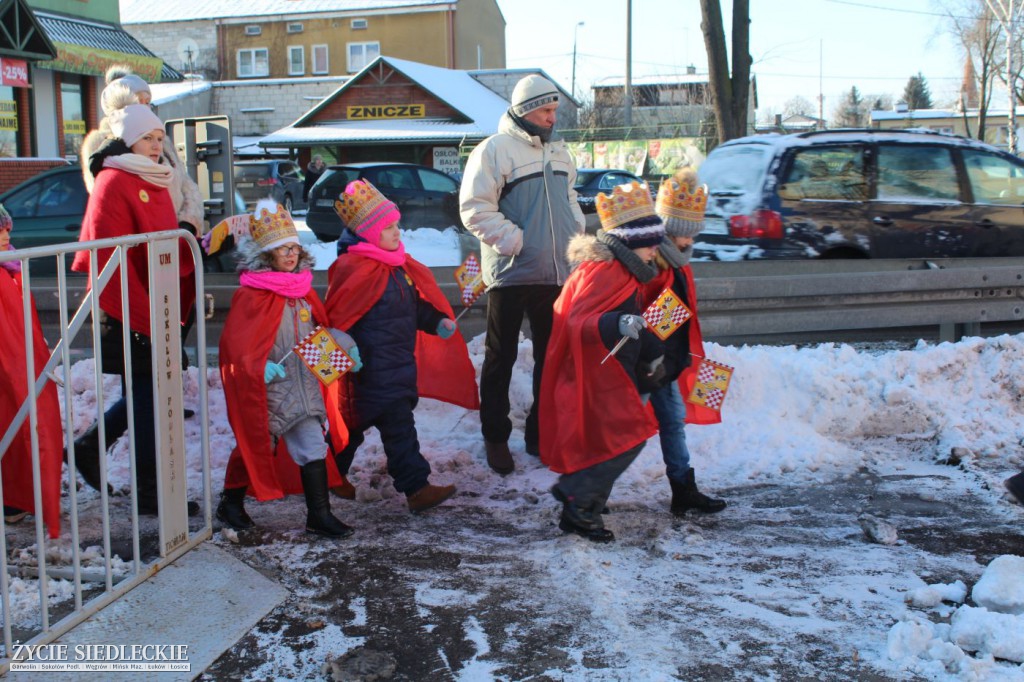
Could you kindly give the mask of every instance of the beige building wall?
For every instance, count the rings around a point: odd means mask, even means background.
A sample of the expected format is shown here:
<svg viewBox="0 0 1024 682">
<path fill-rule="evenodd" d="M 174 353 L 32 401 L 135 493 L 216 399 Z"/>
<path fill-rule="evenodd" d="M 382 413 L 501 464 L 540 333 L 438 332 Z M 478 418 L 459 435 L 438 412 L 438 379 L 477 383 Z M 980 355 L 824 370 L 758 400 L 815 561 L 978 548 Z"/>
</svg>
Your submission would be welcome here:
<svg viewBox="0 0 1024 682">
<path fill-rule="evenodd" d="M 231 122 L 233 136 L 262 136 L 289 125 L 305 114 L 325 97 L 341 87 L 347 79 L 343 77 L 287 79 L 273 81 L 224 81 L 214 84 L 211 110 L 218 115 L 227 115 Z"/>
<path fill-rule="evenodd" d="M 217 39 L 215 22 L 208 20 L 198 20 L 163 23 L 139 24 L 125 24 L 123 28 L 159 57 L 172 67 L 184 73 L 190 72 L 190 66 L 178 55 L 187 44 L 192 40 L 198 48 L 194 57 L 191 72 L 203 74 L 208 80 L 214 80 L 220 77 L 217 61 Z"/>
<path fill-rule="evenodd" d="M 485 69 L 504 69 L 506 64 L 505 20 L 495 0 L 460 0 L 455 15 L 455 62 L 451 68 L 464 70 Z"/>
<path fill-rule="evenodd" d="M 283 20 L 224 24 L 220 28 L 225 64 L 225 79 L 241 79 L 238 68 L 240 50 L 268 49 L 269 74 L 260 77 L 279 78 L 324 75 L 340 76 L 356 72 L 362 65 L 349 63 L 349 45 L 356 43 L 379 43 L 380 54 L 443 67 L 447 66 L 446 12 L 423 12 L 425 13 L 352 16 L 333 18 Z M 313 52 L 316 45 L 327 45 L 328 67 L 327 74 L 314 73 Z M 289 72 L 289 47 L 302 47 L 304 51 L 304 70 L 301 75 Z M 246 26 L 259 26 L 262 35 L 246 35 Z M 302 24 L 302 32 L 288 33 L 288 24 Z M 352 28 L 354 19 L 361 25 L 365 21 L 366 29 Z"/>
<path fill-rule="evenodd" d="M 899 118 L 888 118 L 872 121 L 872 126 L 879 129 L 894 130 L 910 128 L 922 128 L 978 139 L 978 118 L 976 113 L 969 113 L 966 118 L 962 115 L 951 112 L 949 116 L 941 117 L 915 117 L 915 112 L 909 111 Z M 1008 147 L 1008 116 L 1005 112 L 987 113 L 985 121 L 985 142 L 1004 149 Z M 1018 114 L 1018 137 L 1020 138 L 1024 132 L 1024 112 Z M 970 130 L 970 135 L 968 135 L 968 125 Z"/>
</svg>

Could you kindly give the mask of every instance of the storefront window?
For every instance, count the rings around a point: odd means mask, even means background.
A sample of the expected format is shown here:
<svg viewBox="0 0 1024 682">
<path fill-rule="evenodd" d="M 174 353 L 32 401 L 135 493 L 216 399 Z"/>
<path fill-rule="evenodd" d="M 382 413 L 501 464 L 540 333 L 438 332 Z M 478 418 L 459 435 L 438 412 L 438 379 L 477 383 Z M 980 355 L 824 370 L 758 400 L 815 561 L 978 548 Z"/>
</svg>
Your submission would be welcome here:
<svg viewBox="0 0 1024 682">
<path fill-rule="evenodd" d="M 67 74 L 62 74 L 61 91 L 61 102 L 63 118 L 64 146 L 64 157 L 77 162 L 80 148 L 86 133 L 81 78 L 75 75 Z"/>
<path fill-rule="evenodd" d="M 18 157 L 17 147 L 18 113 L 14 87 L 0 85 L 0 158 Z"/>
</svg>

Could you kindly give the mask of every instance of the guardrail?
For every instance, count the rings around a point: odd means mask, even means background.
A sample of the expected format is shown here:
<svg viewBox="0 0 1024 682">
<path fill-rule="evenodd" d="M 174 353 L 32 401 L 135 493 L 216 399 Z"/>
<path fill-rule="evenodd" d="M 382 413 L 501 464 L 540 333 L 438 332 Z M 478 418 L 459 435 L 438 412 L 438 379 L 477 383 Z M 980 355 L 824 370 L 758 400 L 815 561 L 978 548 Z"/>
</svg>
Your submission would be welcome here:
<svg viewBox="0 0 1024 682">
<path fill-rule="evenodd" d="M 742 338 L 771 342 L 771 337 L 802 332 L 834 332 L 844 330 L 878 330 L 914 327 L 939 327 L 941 340 L 952 340 L 979 333 L 981 323 L 1024 321 L 1024 258 L 989 258 L 985 259 L 903 260 L 845 260 L 694 262 L 693 267 L 698 284 L 701 326 L 706 339 L 722 342 Z M 205 291 L 210 347 L 216 346 L 220 328 L 237 284 L 237 274 L 207 274 Z M 58 311 L 55 280 L 34 279 L 33 289 L 44 328 L 48 317 Z M 462 309 L 452 267 L 436 267 L 431 270 L 457 313 Z M 481 297 L 459 323 L 469 336 L 481 332 L 487 295 Z M 85 283 L 69 277 L 69 296 L 80 299 Z M 326 271 L 317 271 L 313 284 L 322 295 L 326 289 Z"/>
</svg>

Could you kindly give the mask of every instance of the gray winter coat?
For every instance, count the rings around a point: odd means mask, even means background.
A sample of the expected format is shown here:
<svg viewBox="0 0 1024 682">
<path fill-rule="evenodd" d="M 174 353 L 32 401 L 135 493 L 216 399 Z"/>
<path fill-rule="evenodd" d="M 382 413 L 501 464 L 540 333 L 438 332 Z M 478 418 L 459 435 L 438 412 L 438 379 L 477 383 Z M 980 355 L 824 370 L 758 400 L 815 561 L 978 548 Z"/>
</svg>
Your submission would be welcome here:
<svg viewBox="0 0 1024 682">
<path fill-rule="evenodd" d="M 489 287 L 542 284 L 562 285 L 570 273 L 565 253 L 570 239 L 584 231 L 585 219 L 578 205 L 574 187 L 576 176 L 575 166 L 563 141 L 555 139 L 545 143 L 520 128 L 507 113 L 500 120 L 498 133 L 486 139 L 474 149 L 468 160 L 460 192 L 460 210 L 464 225 L 481 240 L 483 282 Z"/>
</svg>

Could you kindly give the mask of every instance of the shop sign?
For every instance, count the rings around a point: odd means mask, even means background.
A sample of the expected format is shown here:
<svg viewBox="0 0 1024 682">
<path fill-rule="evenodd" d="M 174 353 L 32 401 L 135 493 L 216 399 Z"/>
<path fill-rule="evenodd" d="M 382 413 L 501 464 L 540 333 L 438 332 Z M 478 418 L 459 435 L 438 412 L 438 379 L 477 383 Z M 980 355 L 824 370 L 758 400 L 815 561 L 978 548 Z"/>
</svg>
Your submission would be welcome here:
<svg viewBox="0 0 1024 682">
<path fill-rule="evenodd" d="M 35 63 L 37 67 L 66 72 L 88 75 L 104 75 L 110 66 L 121 64 L 129 66 L 134 73 L 149 83 L 159 82 L 164 61 L 156 57 L 150 57 L 60 42 L 53 42 L 58 54 L 55 60 Z"/>
<path fill-rule="evenodd" d="M 4 57 L 0 59 L 0 85 L 18 87 L 28 87 L 28 66 L 25 60 L 16 59 Z"/>
<path fill-rule="evenodd" d="M 86 135 L 86 122 L 83 120 L 65 120 L 63 123 L 63 130 L 66 135 Z"/>
<path fill-rule="evenodd" d="M 18 131 L 17 106 L 15 101 L 6 101 L 0 100 L 0 130 L 5 131 Z"/>
<path fill-rule="evenodd" d="M 347 107 L 347 118 L 351 120 L 409 119 L 414 118 L 423 118 L 425 114 L 425 104 L 387 104 L 385 105 L 353 105 Z"/>
<path fill-rule="evenodd" d="M 459 151 L 457 147 L 433 147 L 433 169 L 449 174 L 456 174 L 461 172 L 459 156 Z"/>
</svg>

